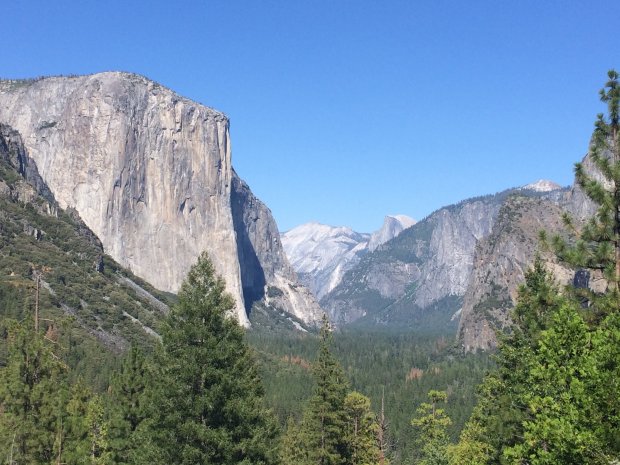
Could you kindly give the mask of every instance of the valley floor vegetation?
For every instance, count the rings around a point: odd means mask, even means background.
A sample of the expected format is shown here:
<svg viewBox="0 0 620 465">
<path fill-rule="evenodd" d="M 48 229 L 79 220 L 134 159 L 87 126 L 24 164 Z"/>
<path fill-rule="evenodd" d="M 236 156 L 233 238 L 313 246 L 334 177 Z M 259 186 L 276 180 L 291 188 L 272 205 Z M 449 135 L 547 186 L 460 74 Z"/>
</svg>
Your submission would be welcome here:
<svg viewBox="0 0 620 465">
<path fill-rule="evenodd" d="M 582 228 L 566 217 L 567 234 L 550 238 L 541 233 L 541 252 L 520 289 L 509 333 L 503 336 L 492 365 L 485 356 L 461 356 L 449 340 L 398 334 L 332 332 L 325 318 L 318 337 L 245 332 L 230 315 L 234 304 L 205 254 L 191 269 L 168 316 L 158 329 L 162 341 L 145 347 L 133 346 L 116 366 L 106 366 L 107 382 L 80 367 L 71 349 L 71 328 L 39 318 L 30 301 L 26 318 L 8 319 L 25 312 L 2 309 L 0 368 L 0 464 L 232 464 L 369 465 L 373 464 L 488 465 L 614 464 L 620 459 L 620 91 L 617 72 L 611 71 L 601 97 L 609 112 L 597 118 L 590 156 L 603 181 L 578 163 L 576 170 L 577 182 L 599 210 Z M 542 254 L 553 255 L 582 274 L 602 276 L 607 284 L 605 292 L 595 293 L 586 286 L 559 286 L 545 266 Z M 15 295 L 3 289 L 2 302 L 10 302 Z"/>
</svg>

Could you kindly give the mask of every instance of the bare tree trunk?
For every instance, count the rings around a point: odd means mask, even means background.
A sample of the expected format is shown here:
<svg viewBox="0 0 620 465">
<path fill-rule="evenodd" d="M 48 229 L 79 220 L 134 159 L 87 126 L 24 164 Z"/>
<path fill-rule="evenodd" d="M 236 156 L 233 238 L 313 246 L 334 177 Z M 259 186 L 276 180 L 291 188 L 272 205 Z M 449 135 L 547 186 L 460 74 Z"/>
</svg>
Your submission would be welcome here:
<svg viewBox="0 0 620 465">
<path fill-rule="evenodd" d="M 381 409 L 379 419 L 379 427 L 377 431 L 377 439 L 379 447 L 379 465 L 384 465 L 387 451 L 387 447 L 386 434 L 387 428 L 384 411 L 384 392 L 385 390 L 383 386 L 382 390 Z"/>
<path fill-rule="evenodd" d="M 614 202 L 615 206 L 614 225 L 615 266 L 615 277 L 614 288 L 616 291 L 620 290 L 620 186 L 615 178 L 614 181 Z M 614 169 L 620 161 L 620 149 L 618 137 L 618 128 L 614 125 L 612 129 L 612 145 L 613 163 Z"/>
<path fill-rule="evenodd" d="M 35 270 L 35 308 L 34 325 L 35 333 L 38 333 L 39 329 L 39 305 L 40 283 L 40 277 L 39 273 Z"/>
</svg>

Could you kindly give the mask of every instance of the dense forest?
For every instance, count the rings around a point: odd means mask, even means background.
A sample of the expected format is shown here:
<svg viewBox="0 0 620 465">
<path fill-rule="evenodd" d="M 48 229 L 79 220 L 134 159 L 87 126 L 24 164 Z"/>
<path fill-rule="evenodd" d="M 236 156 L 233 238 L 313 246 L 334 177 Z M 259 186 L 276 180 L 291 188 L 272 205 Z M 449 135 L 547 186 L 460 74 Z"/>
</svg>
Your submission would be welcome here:
<svg viewBox="0 0 620 465">
<path fill-rule="evenodd" d="M 76 326 L 77 313 L 64 321 L 54 310 L 54 293 L 40 292 L 39 281 L 30 269 L 14 275 L 0 283 L 0 463 L 12 464 L 334 464 L 451 464 L 608 464 L 620 461 L 620 148 L 620 90 L 617 73 L 611 70 L 600 98 L 607 106 L 607 115 L 598 115 L 589 154 L 601 177 L 592 176 L 581 163 L 576 165 L 576 181 L 599 209 L 586 225 L 577 229 L 567 214 L 566 234 L 549 237 L 542 231 L 540 253 L 553 255 L 583 276 L 602 276 L 607 290 L 597 293 L 582 285 L 560 287 L 539 258 L 526 276 L 513 311 L 513 324 L 492 360 L 483 355 L 461 355 L 449 334 L 373 331 L 366 329 L 333 331 L 325 317 L 319 334 L 282 331 L 244 331 L 230 315 L 234 304 L 206 255 L 200 256 L 173 300 L 164 318 L 151 323 L 158 333 L 147 339 L 129 338 L 132 347 L 103 352 L 91 340 L 87 321 Z M 4 242 L 4 258 L 16 259 L 15 243 Z M 118 318 L 123 302 L 121 294 L 107 311 Z M 147 312 L 143 306 L 131 303 L 130 313 Z M 88 269 L 92 261 L 87 248 L 82 257 Z M 86 309 L 88 304 L 77 299 L 74 307 Z"/>
</svg>

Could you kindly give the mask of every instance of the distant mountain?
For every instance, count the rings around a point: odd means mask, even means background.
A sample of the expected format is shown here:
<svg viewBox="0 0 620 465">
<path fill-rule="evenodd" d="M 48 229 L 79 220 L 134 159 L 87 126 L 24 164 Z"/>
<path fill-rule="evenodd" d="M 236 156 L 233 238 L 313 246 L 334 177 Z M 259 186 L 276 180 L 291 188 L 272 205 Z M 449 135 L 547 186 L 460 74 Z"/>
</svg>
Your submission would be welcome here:
<svg viewBox="0 0 620 465">
<path fill-rule="evenodd" d="M 542 230 L 547 222 L 550 230 L 555 230 L 561 209 L 582 210 L 571 191 L 548 181 L 541 181 L 519 188 L 509 189 L 501 193 L 465 200 L 457 204 L 439 209 L 376 250 L 367 254 L 347 272 L 338 286 L 322 298 L 321 303 L 336 324 L 390 325 L 400 327 L 427 325 L 429 329 L 451 328 L 456 331 L 460 316 L 462 335 L 471 320 L 471 309 L 487 298 L 481 282 L 472 280 L 472 276 L 481 276 L 489 281 L 488 288 L 496 292 L 497 310 L 507 318 L 507 308 L 511 307 L 516 287 L 533 258 L 536 248 L 537 227 Z M 531 215 L 531 220 L 525 218 L 522 225 L 505 227 L 506 219 L 505 211 L 515 210 L 514 216 Z M 506 278 L 506 273 L 499 265 L 504 255 L 518 263 L 518 271 Z M 502 243 L 508 244 L 502 252 L 482 254 L 483 244 L 497 245 L 494 238 L 500 235 Z M 481 347 L 491 347 L 496 343 L 485 334 L 480 337 Z M 483 333 L 477 330 L 472 330 L 474 340 Z M 473 348 L 476 344 L 470 341 L 462 345 Z M 526 205 L 516 211 L 514 205 Z M 482 273 L 483 268 L 490 272 Z"/>
<path fill-rule="evenodd" d="M 368 243 L 368 251 L 374 251 L 381 245 L 398 236 L 403 230 L 412 226 L 417 222 L 415 220 L 405 215 L 395 215 L 393 216 L 389 215 L 385 217 L 382 227 L 377 231 L 372 234 Z"/>
<path fill-rule="evenodd" d="M 550 192 L 556 190 L 562 189 L 563 187 L 551 181 L 547 180 L 542 180 L 532 183 L 526 185 L 521 188 L 523 190 L 529 190 L 537 192 Z"/>
<path fill-rule="evenodd" d="M 311 289 L 318 299 L 322 298 L 339 284 L 344 274 L 359 261 L 362 256 L 395 237 L 408 227 L 416 223 L 413 219 L 405 215 L 388 216 L 384 220 L 382 227 L 373 234 L 359 233 L 347 227 L 336 227 L 315 223 L 308 223 L 292 229 L 282 234 L 282 244 L 290 262 L 302 282 Z"/>
</svg>

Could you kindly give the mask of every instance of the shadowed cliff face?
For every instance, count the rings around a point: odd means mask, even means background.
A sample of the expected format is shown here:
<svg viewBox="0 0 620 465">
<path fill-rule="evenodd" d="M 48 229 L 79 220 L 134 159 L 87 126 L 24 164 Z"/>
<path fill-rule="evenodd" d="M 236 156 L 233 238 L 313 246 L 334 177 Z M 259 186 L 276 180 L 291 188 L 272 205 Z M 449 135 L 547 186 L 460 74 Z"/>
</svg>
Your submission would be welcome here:
<svg viewBox="0 0 620 465">
<path fill-rule="evenodd" d="M 41 176 L 63 208 L 73 207 L 101 240 L 107 253 L 136 274 L 163 290 L 175 292 L 200 253 L 206 250 L 235 300 L 239 322 L 248 325 L 243 288 L 247 289 L 252 299 L 261 283 L 261 274 L 247 247 L 248 240 L 254 244 L 255 252 L 259 242 L 270 238 L 245 238 L 240 223 L 235 229 L 231 204 L 233 173 L 232 169 L 228 119 L 221 113 L 179 96 L 172 91 L 142 77 L 126 73 L 113 72 L 70 78 L 47 78 L 35 81 L 0 81 L 0 122 L 8 123 L 22 134 L 29 156 L 36 162 Z M 248 269 L 242 273 L 239 259 L 248 260 Z M 243 251 L 238 250 L 237 236 Z"/>
<path fill-rule="evenodd" d="M 264 272 L 252 241 L 255 237 L 258 218 L 258 213 L 250 203 L 250 192 L 246 185 L 235 175 L 233 179 L 233 185 L 231 203 L 234 227 L 237 235 L 237 250 L 239 262 L 241 266 L 241 275 L 246 311 L 248 315 L 254 303 L 263 299 L 265 292 L 266 281 Z"/>
<path fill-rule="evenodd" d="M 309 290 L 298 283 L 297 276 L 289 263 L 282 246 L 278 229 L 270 211 L 250 190 L 247 184 L 233 171 L 231 204 L 234 225 L 237 236 L 238 252 L 244 296 L 248 313 L 254 303 L 264 299 L 274 306 L 282 309 L 308 323 L 318 322 L 322 312 Z"/>
</svg>

